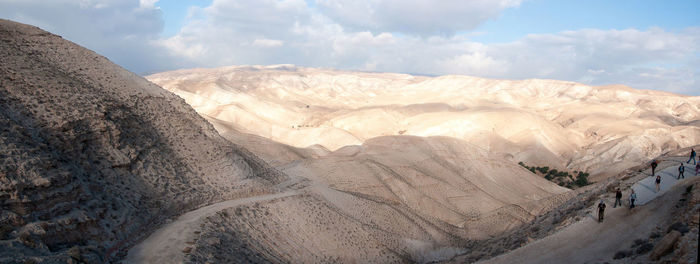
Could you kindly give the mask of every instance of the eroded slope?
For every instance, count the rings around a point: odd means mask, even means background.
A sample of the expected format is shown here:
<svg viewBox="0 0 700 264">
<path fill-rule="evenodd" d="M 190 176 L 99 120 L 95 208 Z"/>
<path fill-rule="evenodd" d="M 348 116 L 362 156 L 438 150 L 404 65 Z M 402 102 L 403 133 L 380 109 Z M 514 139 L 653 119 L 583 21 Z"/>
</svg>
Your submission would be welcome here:
<svg viewBox="0 0 700 264">
<path fill-rule="evenodd" d="M 181 96 L 201 114 L 230 124 L 222 133 L 231 129 L 272 139 L 279 142 L 302 148 L 317 144 L 333 150 L 349 145 L 358 145 L 371 138 L 389 135 L 448 136 L 464 140 L 517 162 L 590 172 L 596 179 L 614 175 L 628 167 L 635 165 L 672 150 L 698 144 L 700 140 L 700 98 L 653 91 L 637 90 L 621 86 L 594 87 L 570 82 L 547 80 L 506 81 L 460 76 L 425 77 L 397 74 L 350 72 L 283 66 L 250 66 L 182 70 L 151 75 L 146 78 Z"/>
<path fill-rule="evenodd" d="M 270 183 L 283 177 L 247 151 L 225 140 L 183 100 L 140 77 L 113 64 L 106 58 L 38 28 L 0 19 L 0 144 L 0 262 L 19 262 L 30 261 L 63 262 L 70 259 L 99 263 L 113 259 L 123 249 L 167 218 L 209 202 L 263 192 Z"/>
<path fill-rule="evenodd" d="M 297 183 L 288 186 L 300 194 L 282 198 L 234 206 L 209 217 L 205 220 L 188 250 L 191 262 L 272 263 L 302 262 L 307 263 L 341 262 L 348 263 L 426 262 L 448 259 L 456 254 L 467 252 L 473 243 L 504 234 L 527 224 L 540 215 L 558 206 L 575 194 L 536 176 L 516 164 L 495 158 L 477 147 L 459 140 L 443 137 L 390 136 L 372 139 L 360 146 L 346 147 L 318 158 L 299 160 L 281 168 Z"/>
</svg>

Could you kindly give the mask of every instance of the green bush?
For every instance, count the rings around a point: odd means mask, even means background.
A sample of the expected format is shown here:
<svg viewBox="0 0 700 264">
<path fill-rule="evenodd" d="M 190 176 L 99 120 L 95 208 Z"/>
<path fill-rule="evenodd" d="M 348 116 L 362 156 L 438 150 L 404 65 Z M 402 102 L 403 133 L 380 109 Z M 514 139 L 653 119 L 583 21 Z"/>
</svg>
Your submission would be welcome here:
<svg viewBox="0 0 700 264">
<path fill-rule="evenodd" d="M 526 165 L 524 162 L 520 161 L 518 164 L 528 170 L 535 174 L 538 172 L 544 174 L 544 178 L 559 185 L 564 187 L 571 188 L 578 186 L 580 187 L 584 186 L 589 185 L 588 178 L 589 174 L 579 171 L 574 171 L 573 175 L 566 171 L 559 171 L 556 169 L 551 169 L 547 166 L 539 167 L 535 166 L 531 167 Z"/>
<path fill-rule="evenodd" d="M 585 186 L 589 184 L 588 179 L 587 179 L 589 175 L 588 173 L 579 173 L 579 174 L 575 182 L 576 185 L 581 186 Z"/>
</svg>

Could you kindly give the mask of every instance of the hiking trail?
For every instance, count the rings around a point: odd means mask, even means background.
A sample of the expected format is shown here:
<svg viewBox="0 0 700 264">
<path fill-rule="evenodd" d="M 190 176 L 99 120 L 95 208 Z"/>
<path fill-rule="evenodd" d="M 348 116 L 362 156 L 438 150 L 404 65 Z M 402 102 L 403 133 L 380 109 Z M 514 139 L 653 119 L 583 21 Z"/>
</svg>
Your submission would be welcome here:
<svg viewBox="0 0 700 264">
<path fill-rule="evenodd" d="M 207 217 L 225 209 L 246 204 L 265 201 L 297 195 L 301 193 L 303 188 L 292 188 L 300 182 L 291 179 L 277 185 L 278 190 L 286 190 L 277 193 L 229 200 L 213 204 L 182 214 L 173 221 L 164 225 L 158 229 L 141 242 L 130 249 L 127 256 L 122 263 L 183 263 L 185 259 L 185 249 L 189 247 L 194 241 L 198 234 L 201 225 Z"/>
<path fill-rule="evenodd" d="M 682 157 L 670 157 L 665 159 L 664 164 L 665 168 L 660 165 L 656 174 L 661 176 L 661 189 L 657 194 L 654 181 L 656 177 L 652 177 L 650 168 L 636 175 L 645 177 L 637 181 L 631 186 L 637 194 L 636 208 L 629 210 L 629 189 L 623 190 L 623 206 L 615 208 L 612 206 L 615 200 L 614 193 L 605 194 L 603 198 L 608 206 L 605 211 L 605 220 L 601 223 L 597 221 L 597 206 L 599 199 L 588 209 L 590 213 L 584 218 L 551 235 L 514 250 L 478 263 L 557 263 L 565 260 L 570 263 L 594 263 L 611 261 L 614 254 L 622 248 L 627 247 L 636 239 L 647 237 L 660 222 L 671 215 L 675 204 L 680 199 L 681 193 L 679 181 L 689 181 L 696 177 L 695 172 L 688 169 L 691 165 L 686 164 L 685 179 L 677 180 L 678 166 L 683 159 Z M 633 177 L 633 181 L 639 178 Z"/>
</svg>

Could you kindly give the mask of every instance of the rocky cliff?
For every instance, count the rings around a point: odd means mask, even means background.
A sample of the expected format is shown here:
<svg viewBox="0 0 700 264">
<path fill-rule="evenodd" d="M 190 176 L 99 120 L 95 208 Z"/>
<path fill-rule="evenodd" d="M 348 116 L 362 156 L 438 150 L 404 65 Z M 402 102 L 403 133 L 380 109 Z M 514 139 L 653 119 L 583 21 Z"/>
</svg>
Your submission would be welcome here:
<svg viewBox="0 0 700 264">
<path fill-rule="evenodd" d="M 82 261 L 100 263 L 120 258 L 122 251 L 165 220 L 182 212 L 215 201 L 265 192 L 269 186 L 284 177 L 246 150 L 225 140 L 181 98 L 114 64 L 100 55 L 38 28 L 0 19 L 0 161 L 0 262 L 51 262 Z"/>
</svg>

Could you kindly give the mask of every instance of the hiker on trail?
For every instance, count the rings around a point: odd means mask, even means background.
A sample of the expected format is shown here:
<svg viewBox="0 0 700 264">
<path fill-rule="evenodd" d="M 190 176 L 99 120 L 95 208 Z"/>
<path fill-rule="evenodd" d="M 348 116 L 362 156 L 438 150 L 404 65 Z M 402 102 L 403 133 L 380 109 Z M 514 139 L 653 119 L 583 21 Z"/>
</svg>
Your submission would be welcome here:
<svg viewBox="0 0 700 264">
<path fill-rule="evenodd" d="M 629 198 L 630 200 L 630 209 L 634 208 L 635 206 L 635 202 L 637 198 L 636 194 L 634 190 L 635 189 L 631 189 L 631 193 Z"/>
<path fill-rule="evenodd" d="M 598 205 L 598 221 L 601 222 L 603 221 L 604 217 L 604 211 L 606 207 L 604 200 L 601 199 L 600 203 Z"/>
<path fill-rule="evenodd" d="M 617 205 L 622 206 L 621 200 L 622 196 L 622 192 L 619 187 L 618 189 L 617 187 L 616 192 L 616 197 L 615 202 L 613 208 L 616 208 Z"/>
<path fill-rule="evenodd" d="M 655 189 L 657 193 L 660 191 L 660 185 L 661 179 L 660 175 L 657 175 L 655 182 L 655 188 L 657 189 Z"/>
<path fill-rule="evenodd" d="M 696 153 L 694 149 L 691 149 L 690 157 L 688 161 L 686 163 L 690 164 L 691 159 L 692 160 L 694 165 L 696 165 L 697 164 L 695 159 L 696 155 Z"/>
<path fill-rule="evenodd" d="M 685 168 L 683 164 L 681 163 L 678 169 L 679 173 L 678 177 L 677 178 L 677 179 L 684 178 L 684 170 Z"/>
<path fill-rule="evenodd" d="M 654 159 L 651 163 L 652 175 L 651 174 L 652 178 L 655 174 L 655 170 L 658 165 L 657 161 L 655 160 Z"/>
<path fill-rule="evenodd" d="M 700 171 L 700 163 L 698 163 L 697 165 L 696 163 L 695 172 L 695 176 L 697 176 Z"/>
</svg>

